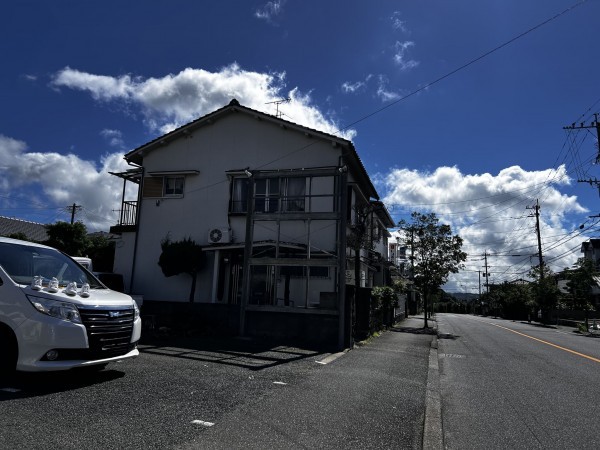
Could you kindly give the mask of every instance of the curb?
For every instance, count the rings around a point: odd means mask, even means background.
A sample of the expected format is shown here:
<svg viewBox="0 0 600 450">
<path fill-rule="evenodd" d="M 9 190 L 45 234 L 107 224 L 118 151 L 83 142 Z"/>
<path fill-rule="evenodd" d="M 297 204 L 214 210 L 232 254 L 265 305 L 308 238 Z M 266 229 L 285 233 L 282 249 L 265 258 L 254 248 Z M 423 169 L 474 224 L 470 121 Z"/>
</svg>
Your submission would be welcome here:
<svg viewBox="0 0 600 450">
<path fill-rule="evenodd" d="M 426 450 L 440 450 L 444 448 L 443 443 L 442 421 L 441 410 L 441 393 L 439 369 L 438 356 L 438 339 L 435 335 L 431 344 L 429 355 L 429 365 L 427 377 L 425 417 L 424 421 L 423 444 L 422 448 Z"/>
</svg>

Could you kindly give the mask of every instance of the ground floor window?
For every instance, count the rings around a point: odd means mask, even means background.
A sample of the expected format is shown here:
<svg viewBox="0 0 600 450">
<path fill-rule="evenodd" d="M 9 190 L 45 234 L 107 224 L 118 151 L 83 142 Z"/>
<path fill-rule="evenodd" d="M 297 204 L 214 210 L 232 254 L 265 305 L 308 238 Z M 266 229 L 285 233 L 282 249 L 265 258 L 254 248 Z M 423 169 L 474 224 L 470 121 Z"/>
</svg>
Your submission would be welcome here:
<svg viewBox="0 0 600 450">
<path fill-rule="evenodd" d="M 322 307 L 321 301 L 324 296 L 328 298 L 328 305 L 330 305 L 331 294 L 336 292 L 336 282 L 335 277 L 330 275 L 337 270 L 332 267 L 284 266 L 257 265 L 251 267 L 251 274 L 249 298 L 249 304 L 291 307 Z"/>
</svg>

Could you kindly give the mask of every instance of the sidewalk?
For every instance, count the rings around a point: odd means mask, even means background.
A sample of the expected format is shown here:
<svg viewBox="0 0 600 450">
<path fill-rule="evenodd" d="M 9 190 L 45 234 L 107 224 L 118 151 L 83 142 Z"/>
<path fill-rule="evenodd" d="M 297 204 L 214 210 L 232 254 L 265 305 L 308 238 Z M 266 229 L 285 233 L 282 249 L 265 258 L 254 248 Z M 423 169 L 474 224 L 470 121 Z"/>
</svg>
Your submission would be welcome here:
<svg viewBox="0 0 600 450">
<path fill-rule="evenodd" d="M 358 448 L 365 449 L 403 448 L 420 449 L 431 440 L 431 432 L 441 428 L 431 416 L 432 345 L 435 341 L 435 364 L 437 368 L 437 339 L 435 335 L 422 333 L 423 321 L 411 316 L 362 346 L 345 353 L 295 384 L 278 383 L 254 403 L 242 405 L 229 413 L 218 423 L 202 432 L 191 448 L 230 449 Z M 430 445 L 424 448 L 437 448 Z"/>
<path fill-rule="evenodd" d="M 395 324 L 395 328 L 407 332 L 433 335 L 429 355 L 429 362 L 427 380 L 425 411 L 422 448 L 428 450 L 441 450 L 444 448 L 441 410 L 441 387 L 440 382 L 437 339 L 438 333 L 438 328 L 435 316 L 428 319 L 428 328 L 424 329 L 424 317 L 423 314 L 409 317 Z"/>
</svg>

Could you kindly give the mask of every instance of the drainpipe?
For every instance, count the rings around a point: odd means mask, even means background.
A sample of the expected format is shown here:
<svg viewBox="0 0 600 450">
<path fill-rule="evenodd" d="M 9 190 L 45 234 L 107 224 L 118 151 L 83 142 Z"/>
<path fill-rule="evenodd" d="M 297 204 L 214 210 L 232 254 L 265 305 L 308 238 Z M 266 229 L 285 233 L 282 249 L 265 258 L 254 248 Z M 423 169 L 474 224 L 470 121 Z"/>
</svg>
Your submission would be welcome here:
<svg viewBox="0 0 600 450">
<path fill-rule="evenodd" d="M 132 268 L 129 286 L 129 294 L 133 294 L 133 289 L 134 283 L 137 255 L 139 235 L 139 228 L 142 205 L 142 196 L 144 184 L 145 174 L 145 170 L 142 166 L 141 180 L 139 189 L 138 194 L 138 205 L 136 215 L 136 226 L 133 257 L 132 264 Z"/>
<path fill-rule="evenodd" d="M 338 346 L 340 350 L 346 348 L 346 335 L 350 328 L 351 320 L 346 321 L 346 291 L 345 287 L 346 281 L 345 277 L 346 261 L 346 236 L 347 198 L 347 169 L 343 164 L 343 157 L 340 155 L 338 169 L 340 172 L 338 176 L 338 187 L 340 191 L 338 194 L 339 203 L 337 208 L 339 213 L 338 234 L 338 301 L 339 309 L 338 332 Z"/>
</svg>

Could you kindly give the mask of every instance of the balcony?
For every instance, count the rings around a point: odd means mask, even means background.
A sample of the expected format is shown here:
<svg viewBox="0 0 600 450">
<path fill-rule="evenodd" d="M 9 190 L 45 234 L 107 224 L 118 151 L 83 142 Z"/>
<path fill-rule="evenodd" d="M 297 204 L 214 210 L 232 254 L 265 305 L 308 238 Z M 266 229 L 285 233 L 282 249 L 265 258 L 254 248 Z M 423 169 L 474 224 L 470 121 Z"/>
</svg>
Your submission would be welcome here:
<svg viewBox="0 0 600 450">
<path fill-rule="evenodd" d="M 137 221 L 136 223 L 138 203 L 137 201 L 127 201 L 123 200 L 120 212 L 120 216 L 118 224 L 110 227 L 110 232 L 113 233 L 132 232 L 136 231 L 137 227 Z"/>
</svg>

